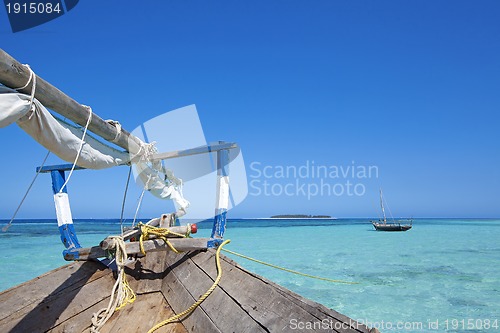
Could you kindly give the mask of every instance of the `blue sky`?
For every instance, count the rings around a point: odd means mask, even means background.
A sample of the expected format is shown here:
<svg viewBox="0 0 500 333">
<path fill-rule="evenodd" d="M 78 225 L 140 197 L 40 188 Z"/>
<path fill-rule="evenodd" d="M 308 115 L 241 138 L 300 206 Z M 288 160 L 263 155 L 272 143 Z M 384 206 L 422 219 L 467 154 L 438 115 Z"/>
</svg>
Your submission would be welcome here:
<svg viewBox="0 0 500 333">
<path fill-rule="evenodd" d="M 348 179 L 323 179 L 330 185 L 344 185 L 347 180 L 363 185 L 364 195 L 316 195 L 309 198 L 299 190 L 292 195 L 259 195 L 251 188 L 247 199 L 230 213 L 230 217 L 260 217 L 287 213 L 326 214 L 339 217 L 378 216 L 378 188 L 382 187 L 394 216 L 437 217 L 500 217 L 500 152 L 499 148 L 500 106 L 500 3 L 493 1 L 170 1 L 153 0 L 142 2 L 85 0 L 62 17 L 24 32 L 11 33 L 4 7 L 0 11 L 0 46 L 22 63 L 29 63 L 36 73 L 81 103 L 89 105 L 104 119 L 118 119 L 128 131 L 159 114 L 195 103 L 208 141 L 237 141 L 242 148 L 249 179 L 257 179 L 260 187 L 265 179 L 256 175 L 255 166 L 298 168 L 308 163 L 328 167 L 377 166 L 379 177 Z M 45 155 L 45 150 L 13 124 L 0 130 L 2 146 L 0 218 L 10 218 Z M 118 218 L 128 168 L 116 168 L 112 170 L 77 172 L 70 181 L 69 189 L 74 218 Z M 53 218 L 54 214 L 49 175 L 41 175 L 18 216 L 28 218 Z M 142 216 L 155 216 L 164 212 L 165 203 L 148 197 L 141 212 Z M 133 216 L 141 188 L 132 187 L 125 215 Z M 278 188 L 290 184 L 297 191 L 296 179 L 274 177 L 268 180 Z M 317 184 L 321 179 L 298 179 L 305 184 Z"/>
</svg>

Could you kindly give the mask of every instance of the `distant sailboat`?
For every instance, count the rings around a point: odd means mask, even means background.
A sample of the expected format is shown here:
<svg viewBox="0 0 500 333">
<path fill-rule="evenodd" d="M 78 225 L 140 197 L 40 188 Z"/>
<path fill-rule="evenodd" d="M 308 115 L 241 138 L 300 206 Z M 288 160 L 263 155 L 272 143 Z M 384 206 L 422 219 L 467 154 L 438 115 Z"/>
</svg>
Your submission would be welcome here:
<svg viewBox="0 0 500 333">
<path fill-rule="evenodd" d="M 382 189 L 380 189 L 380 203 L 383 215 L 383 219 L 379 219 L 378 221 L 371 221 L 374 228 L 378 231 L 406 231 L 412 228 L 412 219 L 406 220 L 396 220 L 392 219 L 392 221 L 388 222 L 385 212 L 383 196 Z M 410 222 L 408 223 L 402 224 L 402 222 Z"/>
</svg>

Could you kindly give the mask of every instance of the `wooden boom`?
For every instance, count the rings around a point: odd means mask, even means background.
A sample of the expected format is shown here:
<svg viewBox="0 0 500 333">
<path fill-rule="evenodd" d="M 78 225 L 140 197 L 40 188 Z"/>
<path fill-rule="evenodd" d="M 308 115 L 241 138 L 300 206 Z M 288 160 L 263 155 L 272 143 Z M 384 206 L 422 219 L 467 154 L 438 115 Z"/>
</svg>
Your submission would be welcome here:
<svg viewBox="0 0 500 333">
<path fill-rule="evenodd" d="M 86 125 L 89 115 L 89 110 L 43 79 L 37 76 L 35 96 L 44 106 L 50 109 L 82 126 Z M 122 128 L 119 136 L 117 137 L 117 128 L 113 125 L 105 121 L 97 115 L 93 113 L 88 129 L 106 140 L 114 143 L 120 147 L 134 154 L 138 152 L 143 142 Z M 2 49 L 0 49 L 0 83 L 14 89 L 25 86 L 30 77 L 30 70 L 25 66 L 20 63 Z M 20 92 L 27 94 L 31 94 L 32 85 L 32 81 L 25 89 L 16 89 Z"/>
</svg>

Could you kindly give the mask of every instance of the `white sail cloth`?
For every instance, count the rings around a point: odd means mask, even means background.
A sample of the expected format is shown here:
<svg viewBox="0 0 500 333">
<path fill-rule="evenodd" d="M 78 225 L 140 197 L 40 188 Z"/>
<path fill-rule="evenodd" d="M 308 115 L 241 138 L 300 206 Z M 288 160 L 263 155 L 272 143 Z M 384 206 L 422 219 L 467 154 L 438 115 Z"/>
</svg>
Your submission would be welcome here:
<svg viewBox="0 0 500 333">
<path fill-rule="evenodd" d="M 30 96 L 20 93 L 13 89 L 0 85 L 0 128 L 6 127 L 14 122 L 38 142 L 63 160 L 73 163 L 79 151 L 83 134 L 83 130 L 53 117 L 50 112 L 35 98 L 30 111 L 31 100 Z M 143 153 L 134 156 L 132 162 L 136 165 L 141 180 L 144 184 L 145 189 L 160 199 L 171 199 L 176 203 L 178 210 L 176 214 L 180 217 L 186 213 L 189 203 L 183 196 L 179 188 L 181 181 L 168 171 L 164 171 L 159 163 L 151 163 L 147 157 L 146 148 L 150 145 L 145 144 Z M 87 133 L 80 154 L 76 163 L 78 166 L 90 169 L 101 169 L 131 163 L 131 157 L 128 152 L 123 152 L 106 145 L 92 137 Z"/>
<path fill-rule="evenodd" d="M 150 163 L 142 161 L 135 164 L 137 173 L 142 183 L 144 183 L 144 188 L 155 196 L 161 199 L 171 199 L 176 203 L 177 209 L 176 215 L 179 217 L 185 215 L 190 204 L 188 200 L 184 199 L 181 189 L 183 181 L 175 177 L 172 171 L 163 169 L 160 163 L 152 163 L 152 167 L 148 165 Z"/>
<path fill-rule="evenodd" d="M 19 93 L 15 90 L 8 88 L 4 86 L 0 86 L 0 128 L 8 126 L 14 122 L 38 142 L 46 148 L 62 159 L 69 162 L 74 162 L 79 150 L 81 144 L 82 130 L 66 123 L 62 124 L 52 116 L 49 112 L 36 98 L 30 111 L 30 96 Z M 92 169 L 101 169 L 129 163 L 129 153 L 120 151 L 104 144 L 88 135 L 87 135 L 79 157 L 76 164 L 81 167 Z"/>
</svg>

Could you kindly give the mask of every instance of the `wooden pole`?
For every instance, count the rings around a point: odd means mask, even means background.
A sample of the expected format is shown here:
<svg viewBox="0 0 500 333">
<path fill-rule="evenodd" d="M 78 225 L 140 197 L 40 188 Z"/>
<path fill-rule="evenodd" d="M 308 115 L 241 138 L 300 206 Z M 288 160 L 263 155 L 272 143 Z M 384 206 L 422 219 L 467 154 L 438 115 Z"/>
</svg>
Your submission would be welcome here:
<svg viewBox="0 0 500 333">
<path fill-rule="evenodd" d="M 44 106 L 50 109 L 82 126 L 86 125 L 89 115 L 88 109 L 80 104 L 52 85 L 38 76 L 37 80 L 35 96 Z M 93 114 L 88 129 L 106 140 L 114 143 L 124 149 L 134 154 L 139 151 L 142 141 L 128 132 L 122 129 L 116 141 L 114 141 L 117 135 L 117 128 L 113 125 L 105 121 L 97 115 Z M 25 86 L 30 77 L 30 72 L 28 68 L 24 66 L 3 50 L 0 48 L 0 83 L 14 89 Z M 20 93 L 31 94 L 32 82 L 25 89 L 17 89 Z"/>
<path fill-rule="evenodd" d="M 181 252 L 199 250 L 206 250 L 211 239 L 207 238 L 172 238 L 168 240 L 175 249 Z M 109 256 L 108 252 L 99 246 L 95 246 L 88 248 L 79 248 L 70 253 L 64 253 L 64 257 L 66 261 L 77 260 L 90 260 Z M 153 239 L 142 242 L 146 252 L 152 252 L 170 250 L 170 247 L 161 239 Z M 127 254 L 129 255 L 141 253 L 139 242 L 126 242 L 125 245 Z"/>
</svg>

